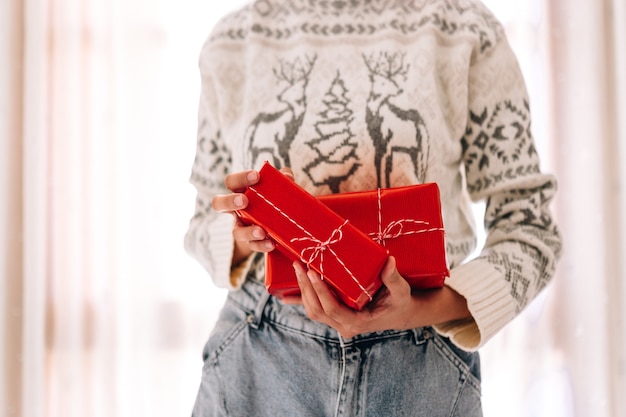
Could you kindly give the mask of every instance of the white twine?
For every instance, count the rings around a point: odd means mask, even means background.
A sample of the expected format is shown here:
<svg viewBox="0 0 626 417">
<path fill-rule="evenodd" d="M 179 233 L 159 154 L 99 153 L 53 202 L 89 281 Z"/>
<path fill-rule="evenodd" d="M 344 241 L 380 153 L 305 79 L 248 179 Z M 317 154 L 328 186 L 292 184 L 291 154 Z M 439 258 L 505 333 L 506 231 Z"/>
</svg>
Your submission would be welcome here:
<svg viewBox="0 0 626 417">
<path fill-rule="evenodd" d="M 295 238 L 291 239 L 291 242 L 310 242 L 314 244 L 303 249 L 300 253 L 300 260 L 308 266 L 319 257 L 320 261 L 320 274 L 324 279 L 323 264 L 325 251 L 329 251 L 335 258 L 361 290 L 364 294 L 365 293 L 371 301 L 374 297 L 365 289 L 359 281 L 332 248 L 331 245 L 337 243 L 343 239 L 343 228 L 349 223 L 346 219 L 343 224 L 333 231 L 328 239 L 324 241 L 319 240 L 296 221 L 278 207 L 257 190 L 252 187 L 247 188 L 252 191 L 284 217 L 309 237 Z"/>
<path fill-rule="evenodd" d="M 430 222 L 411 219 L 401 219 L 390 222 L 383 231 L 382 224 L 382 205 L 381 190 L 379 187 L 378 192 L 378 232 L 373 232 L 368 234 L 373 240 L 382 245 L 385 246 L 386 239 L 387 240 L 395 239 L 402 236 L 434 232 L 443 232 L 444 228 L 433 228 L 403 231 L 404 225 L 411 224 L 423 226 L 428 226 Z"/>
</svg>

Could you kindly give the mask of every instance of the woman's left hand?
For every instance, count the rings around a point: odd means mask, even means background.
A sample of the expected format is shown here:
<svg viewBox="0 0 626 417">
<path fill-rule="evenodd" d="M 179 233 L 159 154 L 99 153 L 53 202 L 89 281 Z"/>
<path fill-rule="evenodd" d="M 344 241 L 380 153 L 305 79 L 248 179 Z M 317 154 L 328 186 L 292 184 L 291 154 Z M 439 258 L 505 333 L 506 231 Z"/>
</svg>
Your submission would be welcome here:
<svg viewBox="0 0 626 417">
<path fill-rule="evenodd" d="M 380 274 L 383 285 L 370 304 L 360 312 L 348 307 L 337 297 L 329 286 L 323 281 L 318 273 L 312 270 L 307 271 L 301 262 L 293 263 L 302 295 L 298 298 L 284 299 L 286 303 L 302 303 L 309 318 L 324 323 L 337 330 L 342 337 L 349 338 L 364 333 L 387 330 L 403 330 L 440 323 L 449 320 L 470 317 L 465 299 L 448 287 L 434 290 L 412 291 L 410 284 L 397 272 L 395 258 L 390 257 Z"/>
</svg>

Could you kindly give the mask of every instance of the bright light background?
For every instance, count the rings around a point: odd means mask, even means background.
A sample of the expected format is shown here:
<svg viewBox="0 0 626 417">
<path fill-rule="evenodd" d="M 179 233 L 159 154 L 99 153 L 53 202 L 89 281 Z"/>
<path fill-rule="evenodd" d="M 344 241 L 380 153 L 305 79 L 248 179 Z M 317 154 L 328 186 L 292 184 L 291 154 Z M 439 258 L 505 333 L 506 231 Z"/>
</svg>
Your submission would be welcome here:
<svg viewBox="0 0 626 417">
<path fill-rule="evenodd" d="M 161 64 L 159 69 L 160 126 L 155 157 L 159 159 L 164 169 L 155 173 L 159 191 L 170 198 L 157 200 L 167 201 L 169 205 L 158 208 L 159 246 L 158 254 L 160 269 L 155 286 L 161 300 L 159 311 L 159 338 L 184 338 L 186 350 L 177 349 L 159 354 L 159 369 L 154 379 L 163 381 L 150 388 L 156 390 L 146 397 L 153 398 L 157 406 L 150 408 L 160 416 L 189 415 L 199 386 L 202 367 L 201 352 L 225 297 L 225 290 L 215 287 L 204 269 L 183 250 L 183 239 L 195 205 L 195 188 L 188 183 L 196 148 L 197 110 L 200 88 L 198 60 L 201 47 L 217 19 L 246 2 L 242 0 L 216 1 L 178 0 L 174 1 L 162 1 L 160 21 L 162 32 L 157 35 L 162 37 Z M 138 387 L 126 387 L 134 391 Z"/>
</svg>

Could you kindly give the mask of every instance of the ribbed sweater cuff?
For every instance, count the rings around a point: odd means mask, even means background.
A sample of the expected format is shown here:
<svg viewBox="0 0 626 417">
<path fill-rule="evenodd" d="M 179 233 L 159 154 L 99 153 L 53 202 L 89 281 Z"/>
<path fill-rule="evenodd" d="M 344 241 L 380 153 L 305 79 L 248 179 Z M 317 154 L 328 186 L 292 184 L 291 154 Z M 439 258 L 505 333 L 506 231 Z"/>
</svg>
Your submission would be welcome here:
<svg viewBox="0 0 626 417">
<path fill-rule="evenodd" d="M 234 243 L 232 234 L 234 219 L 231 215 L 222 215 L 215 221 L 210 224 L 210 229 L 209 233 L 210 237 L 209 250 L 212 262 L 208 269 L 212 275 L 212 279 L 216 286 L 231 289 L 235 287 L 231 275 L 231 264 L 233 255 Z"/>
<path fill-rule="evenodd" d="M 250 269 L 254 257 L 250 256 L 233 268 L 231 268 L 233 254 L 234 244 L 232 233 L 233 225 L 233 217 L 229 215 L 212 224 L 211 231 L 212 237 L 210 250 L 213 255 L 214 264 L 212 268 L 214 275 L 213 280 L 216 286 L 233 290 L 238 289 L 242 286 Z"/>
<path fill-rule="evenodd" d="M 480 259 L 476 259 L 451 270 L 451 275 L 445 284 L 466 298 L 473 319 L 448 322 L 435 326 L 436 330 L 449 338 L 460 348 L 470 351 L 476 350 L 482 346 L 516 316 L 515 303 L 511 302 L 510 289 L 501 273 L 492 264 Z"/>
</svg>

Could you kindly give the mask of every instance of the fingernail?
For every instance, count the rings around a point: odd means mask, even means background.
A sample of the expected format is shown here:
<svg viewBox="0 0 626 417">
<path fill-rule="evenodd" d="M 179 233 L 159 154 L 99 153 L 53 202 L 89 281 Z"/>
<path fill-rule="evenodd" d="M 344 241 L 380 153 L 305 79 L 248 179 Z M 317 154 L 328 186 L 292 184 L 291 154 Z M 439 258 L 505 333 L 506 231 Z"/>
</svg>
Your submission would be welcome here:
<svg viewBox="0 0 626 417">
<path fill-rule="evenodd" d="M 262 230 L 258 229 L 254 229 L 253 232 L 253 237 L 257 239 L 263 239 L 265 236 Z"/>
<path fill-rule="evenodd" d="M 258 173 L 255 171 L 250 171 L 247 175 L 247 177 L 248 181 L 253 182 L 257 180 L 258 178 Z"/>
<path fill-rule="evenodd" d="M 292 264 L 292 265 L 295 272 L 297 281 L 300 282 L 301 282 L 302 278 L 302 271 L 300 266 L 297 261 Z"/>
<path fill-rule="evenodd" d="M 265 246 L 267 250 L 273 250 L 275 247 L 273 242 L 269 240 L 266 240 L 265 242 Z"/>
<path fill-rule="evenodd" d="M 239 195 L 236 195 L 233 200 L 234 203 L 236 207 L 242 207 L 243 205 L 243 196 Z"/>
<path fill-rule="evenodd" d="M 308 269 L 307 274 L 308 277 L 311 282 L 315 282 L 317 279 L 314 273 L 310 270 L 309 271 Z"/>
</svg>

